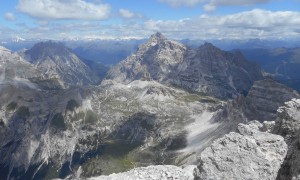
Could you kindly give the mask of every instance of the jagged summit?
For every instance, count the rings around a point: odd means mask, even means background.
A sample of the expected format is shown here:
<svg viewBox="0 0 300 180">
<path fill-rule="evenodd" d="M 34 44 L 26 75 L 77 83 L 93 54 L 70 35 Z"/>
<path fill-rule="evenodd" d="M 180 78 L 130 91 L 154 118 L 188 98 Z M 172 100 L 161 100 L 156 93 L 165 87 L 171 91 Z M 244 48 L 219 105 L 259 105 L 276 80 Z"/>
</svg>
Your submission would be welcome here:
<svg viewBox="0 0 300 180">
<path fill-rule="evenodd" d="M 150 37 L 148 42 L 154 43 L 157 42 L 155 43 L 161 42 L 165 40 L 167 40 L 167 39 L 162 33 L 158 32 L 154 33 L 156 34 L 151 35 L 151 37 Z"/>
<path fill-rule="evenodd" d="M 183 48 L 185 49 L 186 47 L 182 44 L 172 40 L 167 39 L 162 33 L 158 32 L 154 34 L 150 36 L 150 37 L 146 43 L 139 46 L 139 48 L 137 54 L 146 53 L 144 52 L 149 52 L 153 53 L 158 52 L 163 49 L 167 49 L 172 50 L 177 47 L 182 49 Z"/>
<path fill-rule="evenodd" d="M 164 82 L 170 80 L 170 73 L 176 72 L 176 66 L 183 62 L 187 47 L 175 41 L 169 40 L 164 37 L 161 33 L 157 33 L 152 35 L 146 43 L 141 45 L 136 53 L 133 54 L 112 68 L 108 74 L 107 79 L 113 79 L 119 82 L 123 82 L 128 83 L 134 80 L 142 79 L 147 80 L 155 80 L 159 82 Z"/>
<path fill-rule="evenodd" d="M 206 42 L 205 43 L 201 45 L 196 49 L 195 49 L 197 56 L 202 58 L 205 59 L 209 59 L 211 61 L 217 60 L 218 58 L 219 57 L 224 56 L 226 52 L 213 45 L 212 43 Z"/>
<path fill-rule="evenodd" d="M 213 45 L 213 44 L 209 42 L 205 42 L 204 44 L 199 47 L 202 48 L 200 47 L 206 48 L 217 48 L 217 47 Z"/>
<path fill-rule="evenodd" d="M 239 93 L 246 94 L 255 80 L 263 79 L 260 68 L 254 64 L 249 62 L 242 57 L 230 52 L 223 51 L 210 43 L 206 43 L 198 48 L 196 49 L 191 49 L 178 42 L 166 39 L 162 34 L 158 32 L 150 37 L 149 41 L 139 47 L 138 51 L 112 68 L 108 74 L 107 78 L 112 79 L 118 82 L 127 83 L 136 80 L 154 80 L 161 83 L 174 84 L 189 90 L 203 93 L 222 98 L 229 97 L 233 97 Z"/>
</svg>

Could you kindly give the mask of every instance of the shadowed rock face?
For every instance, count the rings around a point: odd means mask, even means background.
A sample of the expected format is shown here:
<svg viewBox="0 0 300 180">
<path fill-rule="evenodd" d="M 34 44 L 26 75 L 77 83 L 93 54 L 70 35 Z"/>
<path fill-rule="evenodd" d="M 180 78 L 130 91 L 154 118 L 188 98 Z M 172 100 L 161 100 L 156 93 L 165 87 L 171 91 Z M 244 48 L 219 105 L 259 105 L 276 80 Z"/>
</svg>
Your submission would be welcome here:
<svg viewBox="0 0 300 180">
<path fill-rule="evenodd" d="M 134 80 L 142 79 L 143 80 L 153 80 L 164 83 L 177 85 L 186 89 L 222 98 L 230 98 L 240 93 L 246 94 L 252 85 L 254 81 L 262 78 L 262 75 L 258 66 L 245 60 L 241 53 L 232 53 L 223 51 L 208 43 L 205 44 L 196 49 L 191 49 L 175 41 L 168 40 L 160 33 L 156 33 L 150 37 L 148 42 L 140 46 L 137 52 L 115 66 L 110 71 L 107 77 L 108 79 L 112 79 L 119 82 L 128 83 Z"/>
<path fill-rule="evenodd" d="M 278 171 L 282 163 L 287 152 L 287 146 L 284 141 L 283 137 L 266 132 L 264 132 L 260 129 L 269 129 L 257 121 L 252 121 L 247 125 L 243 124 L 239 124 L 238 129 L 238 133 L 232 132 L 213 142 L 211 146 L 204 150 L 201 155 L 199 170 L 199 174 L 197 175 L 197 179 L 205 180 L 210 179 L 275 179 Z"/>
<path fill-rule="evenodd" d="M 245 100 L 245 112 L 249 119 L 254 120 L 258 120 L 262 121 L 269 120 L 275 120 L 276 118 L 277 109 L 281 106 L 283 106 L 285 102 L 289 101 L 294 98 L 299 98 L 300 96 L 296 91 L 288 87 L 273 80 L 269 79 L 264 79 L 266 80 L 256 81 L 251 88 Z"/>
</svg>

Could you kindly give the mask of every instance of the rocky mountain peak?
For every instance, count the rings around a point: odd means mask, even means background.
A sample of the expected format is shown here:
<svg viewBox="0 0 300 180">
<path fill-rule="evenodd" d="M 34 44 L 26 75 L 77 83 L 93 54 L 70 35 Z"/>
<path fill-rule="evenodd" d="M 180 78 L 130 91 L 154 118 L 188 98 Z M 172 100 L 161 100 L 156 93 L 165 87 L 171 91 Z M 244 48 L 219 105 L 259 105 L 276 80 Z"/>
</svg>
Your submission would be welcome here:
<svg viewBox="0 0 300 180">
<path fill-rule="evenodd" d="M 245 94 L 250 88 L 255 80 L 261 79 L 262 75 L 259 67 L 254 64 L 247 61 L 242 57 L 236 56 L 235 54 L 221 50 L 210 43 L 206 43 L 198 48 L 196 49 L 191 49 L 180 43 L 175 41 L 166 39 L 161 33 L 156 33 L 150 37 L 148 42 L 140 46 L 137 52 L 112 68 L 108 74 L 107 79 L 112 79 L 118 82 L 128 83 L 134 80 L 153 80 L 164 83 L 171 83 L 186 89 L 211 95 L 222 98 L 233 97 L 239 93 Z"/>
<path fill-rule="evenodd" d="M 169 80 L 169 76 L 173 76 L 171 74 L 177 71 L 177 66 L 184 61 L 184 57 L 187 49 L 184 45 L 175 41 L 169 40 L 165 38 L 162 34 L 158 32 L 150 37 L 149 41 L 139 47 L 138 51 L 122 61 L 110 70 L 108 74 L 107 79 L 112 79 L 118 82 L 128 83 L 134 80 L 155 80 L 159 82 L 165 82 Z"/>
<path fill-rule="evenodd" d="M 165 46 L 166 44 L 167 38 L 162 35 L 162 33 L 158 32 L 154 34 L 150 36 L 150 37 L 146 43 L 141 45 L 139 48 L 139 52 L 142 53 L 144 53 L 152 49 L 158 50 L 157 49 Z"/>
<path fill-rule="evenodd" d="M 26 51 L 25 52 L 26 55 L 31 57 L 31 60 L 34 62 L 40 59 L 42 59 L 46 57 L 61 56 L 67 56 L 71 54 L 72 53 L 63 43 L 51 41 L 47 41 L 45 42 L 40 42 L 36 44 L 30 49 Z"/>
<path fill-rule="evenodd" d="M 213 43 L 206 42 L 205 43 L 197 48 L 197 52 L 199 53 L 207 56 L 207 54 L 211 54 L 215 56 L 216 55 L 222 53 L 222 50 L 212 44 Z"/>
<path fill-rule="evenodd" d="M 165 36 L 161 33 L 159 32 L 154 33 L 156 34 L 151 35 L 150 39 L 149 37 L 149 42 L 156 42 L 156 43 L 166 40 Z"/>
<path fill-rule="evenodd" d="M 58 79 L 64 87 L 69 87 L 69 85 L 82 85 L 93 84 L 98 82 L 98 78 L 85 63 L 70 50 L 66 47 L 65 47 L 63 43 L 51 41 L 41 42 L 36 44 L 30 49 L 26 51 L 21 54 L 26 60 L 34 65 L 39 69 L 45 72 L 48 77 Z"/>
<path fill-rule="evenodd" d="M 205 42 L 204 44 L 199 47 L 202 48 L 218 48 L 212 44 L 213 43 Z"/>
</svg>

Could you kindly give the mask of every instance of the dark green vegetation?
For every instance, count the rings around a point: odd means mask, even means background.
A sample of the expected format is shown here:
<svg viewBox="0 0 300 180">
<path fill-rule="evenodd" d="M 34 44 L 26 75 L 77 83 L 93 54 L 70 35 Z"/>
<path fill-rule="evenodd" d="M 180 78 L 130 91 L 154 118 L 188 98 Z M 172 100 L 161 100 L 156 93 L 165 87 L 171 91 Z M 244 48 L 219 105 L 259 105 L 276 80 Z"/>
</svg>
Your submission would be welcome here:
<svg viewBox="0 0 300 180">
<path fill-rule="evenodd" d="M 90 110 L 88 110 L 85 115 L 85 122 L 89 124 L 95 124 L 98 120 L 98 115 L 92 111 Z"/>
<path fill-rule="evenodd" d="M 58 114 L 55 114 L 51 121 L 51 126 L 56 127 L 54 128 L 58 128 L 63 130 L 67 129 L 66 125 L 64 121 L 64 118 L 61 113 L 56 113 Z"/>
<path fill-rule="evenodd" d="M 72 99 L 68 101 L 66 108 L 67 111 L 72 111 L 76 108 L 80 106 L 79 105 L 76 100 Z"/>
<path fill-rule="evenodd" d="M 22 118 L 26 118 L 30 116 L 29 108 L 25 106 L 22 106 L 18 108 L 16 112 L 16 114 L 17 116 Z"/>
<path fill-rule="evenodd" d="M 40 87 L 45 90 L 58 90 L 62 89 L 62 88 L 59 82 L 59 79 L 55 78 L 48 79 L 36 78 L 30 78 L 29 80 L 34 83 L 38 85 Z"/>
<path fill-rule="evenodd" d="M 171 137 L 173 138 L 169 141 L 171 142 L 167 144 L 167 150 L 178 150 L 183 148 L 187 146 L 186 133 L 182 133 L 174 137 Z"/>
<path fill-rule="evenodd" d="M 95 157 L 84 163 L 82 167 L 84 171 L 84 176 L 87 177 L 99 175 L 107 175 L 113 173 L 123 172 L 131 169 L 134 168 L 134 164 L 131 154 L 130 156 L 130 152 L 132 152 L 141 144 L 131 143 L 127 141 L 120 140 L 122 141 L 107 141 L 103 146 L 103 151 L 100 155 Z"/>
<path fill-rule="evenodd" d="M 178 97 L 178 100 L 182 100 L 186 102 L 193 102 L 197 101 L 203 103 L 218 103 L 219 100 L 215 98 L 209 96 L 205 96 L 200 94 L 193 93 L 195 94 L 191 94 L 184 96 Z"/>
<path fill-rule="evenodd" d="M 6 110 L 9 111 L 13 111 L 17 108 L 18 104 L 16 102 L 12 102 L 10 103 L 6 106 Z"/>
</svg>

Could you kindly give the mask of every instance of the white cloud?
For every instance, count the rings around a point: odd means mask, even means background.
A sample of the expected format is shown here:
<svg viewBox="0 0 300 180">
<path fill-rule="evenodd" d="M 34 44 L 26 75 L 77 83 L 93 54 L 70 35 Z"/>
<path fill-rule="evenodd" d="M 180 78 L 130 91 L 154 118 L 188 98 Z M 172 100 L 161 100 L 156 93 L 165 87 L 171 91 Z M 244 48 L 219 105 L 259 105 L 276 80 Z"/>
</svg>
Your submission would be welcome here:
<svg viewBox="0 0 300 180">
<path fill-rule="evenodd" d="M 168 4 L 174 7 L 183 6 L 193 6 L 197 4 L 205 2 L 207 0 L 159 0 L 160 2 Z"/>
<path fill-rule="evenodd" d="M 235 5 L 240 5 L 244 6 L 247 5 L 251 5 L 265 3 L 272 1 L 270 0 L 211 0 L 210 2 L 216 5 L 224 6 Z"/>
<path fill-rule="evenodd" d="M 267 3 L 271 1 L 272 0 L 207 0 L 208 3 L 203 6 L 203 9 L 208 12 L 216 10 L 217 7 L 222 6 L 245 6 L 258 4 Z"/>
<path fill-rule="evenodd" d="M 267 3 L 273 0 L 159 0 L 159 2 L 165 3 L 170 5 L 171 6 L 176 7 L 183 6 L 187 6 L 191 7 L 197 5 L 202 5 L 204 10 L 207 11 L 213 11 L 217 9 L 217 7 L 222 6 L 242 6 L 259 4 L 266 3 Z"/>
<path fill-rule="evenodd" d="M 29 38 L 42 38 L 47 37 L 57 39 L 72 37 L 77 37 L 81 38 L 86 37 L 114 38 L 135 37 L 148 37 L 157 31 L 164 33 L 168 37 L 174 39 L 183 39 L 187 38 L 192 39 L 200 39 L 204 40 L 217 39 L 251 39 L 255 38 L 266 39 L 276 39 L 280 38 L 285 39 L 300 39 L 300 12 L 292 11 L 271 11 L 260 9 L 255 9 L 238 13 L 226 15 L 205 14 L 194 18 L 189 18 L 178 20 L 167 20 L 139 19 L 139 21 L 125 21 L 122 23 L 104 23 L 92 21 L 75 21 L 61 22 L 49 21 L 49 23 L 39 23 L 37 27 L 24 26 L 20 32 L 18 33 L 3 29 L 4 36 L 8 36 L 9 33 L 17 34 L 22 37 Z"/>
<path fill-rule="evenodd" d="M 216 10 L 216 6 L 211 4 L 207 4 L 203 6 L 203 9 L 207 12 L 211 12 Z"/>
<path fill-rule="evenodd" d="M 70 19 L 93 20 L 102 20 L 108 18 L 110 11 L 110 6 L 107 4 L 95 4 L 81 0 L 19 0 L 17 7 L 18 10 L 35 18 L 42 19 Z"/>
<path fill-rule="evenodd" d="M 14 14 L 9 12 L 7 12 L 7 14 L 6 12 L 4 16 L 6 20 L 10 21 L 14 21 L 16 19 Z"/>
<path fill-rule="evenodd" d="M 131 18 L 135 17 L 135 14 L 130 11 L 126 9 L 120 9 L 119 11 L 120 15 L 124 18 Z"/>
<path fill-rule="evenodd" d="M 154 31 L 161 31 L 166 33 L 170 36 L 177 39 L 185 38 L 198 39 L 217 39 L 221 38 L 230 39 L 240 39 L 263 38 L 274 38 L 283 37 L 288 38 L 295 37 L 299 37 L 300 35 L 297 28 L 300 26 L 300 12 L 286 11 L 270 11 L 259 9 L 253 9 L 255 10 L 228 15 L 220 16 L 206 15 L 202 15 L 196 18 L 177 21 L 158 21 L 150 20 L 145 23 L 145 27 Z"/>
</svg>

